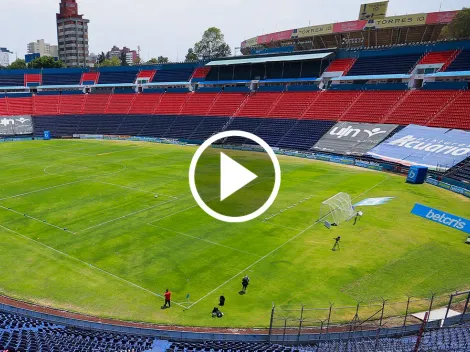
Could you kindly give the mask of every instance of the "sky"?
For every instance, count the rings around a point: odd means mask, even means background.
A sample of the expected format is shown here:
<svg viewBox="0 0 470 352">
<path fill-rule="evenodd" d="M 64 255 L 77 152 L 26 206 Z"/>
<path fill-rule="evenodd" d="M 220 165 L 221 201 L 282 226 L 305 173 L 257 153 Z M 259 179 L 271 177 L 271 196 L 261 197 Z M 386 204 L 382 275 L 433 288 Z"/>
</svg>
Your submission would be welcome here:
<svg viewBox="0 0 470 352">
<path fill-rule="evenodd" d="M 90 52 L 98 53 L 109 51 L 113 45 L 129 47 L 135 49 L 140 46 L 142 60 L 162 55 L 169 57 L 170 61 L 183 61 L 188 49 L 198 41 L 206 29 L 213 26 L 220 28 L 224 34 L 226 42 L 231 46 L 233 54 L 235 47 L 239 47 L 242 41 L 259 35 L 283 30 L 344 21 L 357 20 L 360 4 L 378 1 L 357 0 L 172 0 L 77 0 L 80 13 L 90 20 L 89 29 Z M 2 5 L 0 47 L 6 47 L 16 55 L 24 59 L 28 43 L 42 38 L 51 44 L 57 44 L 55 15 L 59 8 L 59 0 L 0 0 Z M 387 16 L 438 11 L 455 10 L 470 6 L 470 0 L 390 0 Z"/>
</svg>

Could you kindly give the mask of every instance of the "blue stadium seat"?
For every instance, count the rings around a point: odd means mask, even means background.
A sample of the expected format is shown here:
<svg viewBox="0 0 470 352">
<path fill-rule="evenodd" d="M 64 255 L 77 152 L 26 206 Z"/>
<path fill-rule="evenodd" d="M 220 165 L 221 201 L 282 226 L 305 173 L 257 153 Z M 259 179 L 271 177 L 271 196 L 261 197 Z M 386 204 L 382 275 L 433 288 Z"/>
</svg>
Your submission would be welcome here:
<svg viewBox="0 0 470 352">
<path fill-rule="evenodd" d="M 134 83 L 135 80 L 137 75 L 137 71 L 103 71 L 105 72 L 100 72 L 100 74 L 98 84 L 109 84 L 130 83 Z"/>
<path fill-rule="evenodd" d="M 48 73 L 43 74 L 43 85 L 79 85 L 80 83 L 82 73 L 81 72 L 79 73 L 58 73 L 46 74 Z"/>
<path fill-rule="evenodd" d="M 189 81 L 190 78 L 194 70 L 193 68 L 185 69 L 187 68 L 183 69 L 177 69 L 161 70 L 157 70 L 157 71 L 152 81 L 153 82 L 178 82 Z"/>
<path fill-rule="evenodd" d="M 420 58 L 422 54 L 407 54 L 409 55 L 388 56 L 360 57 L 355 63 L 352 68 L 346 76 L 367 75 L 399 74 L 408 74 L 416 64 Z"/>
<path fill-rule="evenodd" d="M 449 66 L 446 70 L 447 71 L 470 71 L 470 50 L 463 50 Z"/>
<path fill-rule="evenodd" d="M 300 150 L 307 150 L 313 147 L 318 141 L 336 122 L 332 121 L 304 120 L 298 120 L 295 125 L 291 128 L 277 144 L 276 146 L 282 148 Z"/>
</svg>

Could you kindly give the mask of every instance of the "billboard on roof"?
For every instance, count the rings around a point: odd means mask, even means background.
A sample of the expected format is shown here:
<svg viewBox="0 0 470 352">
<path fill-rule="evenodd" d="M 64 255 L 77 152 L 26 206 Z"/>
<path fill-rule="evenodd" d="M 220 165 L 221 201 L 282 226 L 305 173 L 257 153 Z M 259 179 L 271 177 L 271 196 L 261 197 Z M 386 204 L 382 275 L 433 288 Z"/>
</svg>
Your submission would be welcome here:
<svg viewBox="0 0 470 352">
<path fill-rule="evenodd" d="M 359 20 L 381 19 L 386 17 L 388 6 L 388 1 L 380 1 L 382 2 L 378 2 L 366 4 L 362 4 L 360 10 L 359 16 Z"/>
<path fill-rule="evenodd" d="M 443 12 L 436 12 L 427 14 L 426 20 L 426 24 L 432 24 L 449 23 L 452 21 L 459 11 L 445 11 Z"/>
<path fill-rule="evenodd" d="M 333 32 L 335 33 L 339 33 L 350 32 L 359 31 L 363 30 L 367 23 L 367 21 L 365 20 L 360 20 L 356 21 L 351 21 L 345 22 L 335 23 L 333 27 Z"/>
</svg>

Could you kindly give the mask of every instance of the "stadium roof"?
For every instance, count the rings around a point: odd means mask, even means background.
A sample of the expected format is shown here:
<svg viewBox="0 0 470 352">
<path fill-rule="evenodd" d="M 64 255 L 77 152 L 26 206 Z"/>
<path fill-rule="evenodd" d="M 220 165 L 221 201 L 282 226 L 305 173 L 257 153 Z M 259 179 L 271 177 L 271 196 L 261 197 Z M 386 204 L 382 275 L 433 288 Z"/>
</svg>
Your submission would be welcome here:
<svg viewBox="0 0 470 352">
<path fill-rule="evenodd" d="M 290 55 L 270 57 L 261 57 L 251 58 L 235 59 L 227 60 L 211 61 L 205 65 L 207 66 L 224 66 L 228 65 L 249 64 L 263 63 L 270 62 L 289 61 L 293 61 L 312 60 L 323 59 L 333 54 L 333 52 L 328 52 L 324 53 L 307 54 L 299 55 Z"/>
</svg>

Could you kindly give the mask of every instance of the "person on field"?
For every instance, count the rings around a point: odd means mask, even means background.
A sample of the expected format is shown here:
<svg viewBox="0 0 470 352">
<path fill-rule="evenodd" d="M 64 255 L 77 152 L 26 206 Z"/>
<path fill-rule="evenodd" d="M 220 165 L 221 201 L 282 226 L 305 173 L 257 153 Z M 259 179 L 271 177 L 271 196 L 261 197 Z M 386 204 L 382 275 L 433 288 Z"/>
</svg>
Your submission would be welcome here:
<svg viewBox="0 0 470 352">
<path fill-rule="evenodd" d="M 163 307 L 167 307 L 167 303 L 169 308 L 171 307 L 171 294 L 172 294 L 167 288 L 166 291 L 164 294 L 165 299 L 165 303 Z"/>
<path fill-rule="evenodd" d="M 247 287 L 249 284 L 249 280 L 250 280 L 248 276 L 246 274 L 245 276 L 242 280 L 243 293 L 244 292 L 246 292 Z"/>
<path fill-rule="evenodd" d="M 340 243 L 341 237 L 339 236 L 333 240 L 335 240 L 335 243 L 332 249 L 332 251 L 335 251 L 340 250 Z"/>
</svg>

